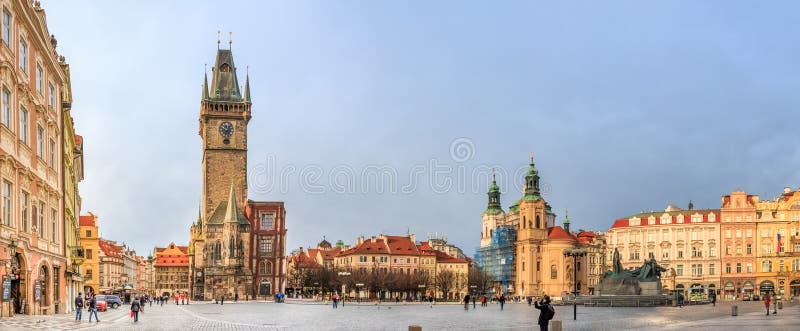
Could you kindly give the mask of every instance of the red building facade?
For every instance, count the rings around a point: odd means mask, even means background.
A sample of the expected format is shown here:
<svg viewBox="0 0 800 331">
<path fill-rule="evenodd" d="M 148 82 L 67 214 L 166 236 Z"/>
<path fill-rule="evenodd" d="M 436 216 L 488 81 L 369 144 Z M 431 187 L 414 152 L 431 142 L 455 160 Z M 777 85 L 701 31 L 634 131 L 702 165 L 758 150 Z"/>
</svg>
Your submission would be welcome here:
<svg viewBox="0 0 800 331">
<path fill-rule="evenodd" d="M 253 277 L 252 296 L 265 297 L 271 297 L 280 292 L 285 292 L 286 284 L 286 260 L 285 241 L 287 230 L 285 226 L 286 212 L 283 202 L 256 202 L 249 199 L 245 213 L 251 225 L 250 237 L 251 242 L 249 256 Z"/>
</svg>

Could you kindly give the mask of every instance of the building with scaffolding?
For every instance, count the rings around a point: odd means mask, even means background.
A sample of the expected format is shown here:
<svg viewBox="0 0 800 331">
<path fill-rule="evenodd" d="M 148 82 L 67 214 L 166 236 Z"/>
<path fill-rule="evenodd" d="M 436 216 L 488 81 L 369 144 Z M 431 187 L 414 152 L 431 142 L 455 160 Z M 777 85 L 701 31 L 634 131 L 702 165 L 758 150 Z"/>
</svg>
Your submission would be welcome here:
<svg viewBox="0 0 800 331">
<path fill-rule="evenodd" d="M 475 259 L 477 265 L 494 277 L 494 283 L 488 294 L 494 295 L 501 292 L 506 295 L 513 289 L 514 274 L 515 270 L 514 253 L 514 246 L 517 232 L 514 226 L 501 226 L 491 230 L 491 238 L 488 245 L 480 247 L 476 250 Z"/>
</svg>

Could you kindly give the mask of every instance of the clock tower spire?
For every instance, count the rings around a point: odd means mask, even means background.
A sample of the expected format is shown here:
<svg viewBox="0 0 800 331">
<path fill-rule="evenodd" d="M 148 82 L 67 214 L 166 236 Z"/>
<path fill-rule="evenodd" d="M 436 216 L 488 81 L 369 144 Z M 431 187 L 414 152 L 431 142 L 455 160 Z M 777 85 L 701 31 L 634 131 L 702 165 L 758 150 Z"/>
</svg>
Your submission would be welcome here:
<svg viewBox="0 0 800 331">
<path fill-rule="evenodd" d="M 230 49 L 218 49 L 210 80 L 210 88 L 204 90 L 201 102 L 199 135 L 201 136 L 203 148 L 203 157 L 202 164 L 203 172 L 202 205 L 201 210 L 204 227 L 208 225 L 208 221 L 220 206 L 227 203 L 232 179 L 238 210 L 244 210 L 247 197 L 247 126 L 251 116 L 251 104 L 249 96 L 245 97 L 240 91 L 234 58 Z"/>
</svg>

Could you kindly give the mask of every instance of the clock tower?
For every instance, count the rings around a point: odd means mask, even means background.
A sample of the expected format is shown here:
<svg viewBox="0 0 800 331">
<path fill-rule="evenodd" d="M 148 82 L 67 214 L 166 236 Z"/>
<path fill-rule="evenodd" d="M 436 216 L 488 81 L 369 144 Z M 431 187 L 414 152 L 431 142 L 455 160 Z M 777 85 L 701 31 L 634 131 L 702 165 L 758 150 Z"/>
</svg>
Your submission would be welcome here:
<svg viewBox="0 0 800 331">
<path fill-rule="evenodd" d="M 247 209 L 247 129 L 251 114 L 251 105 L 248 76 L 245 81 L 244 92 L 240 90 L 233 57 L 230 49 L 218 49 L 209 88 L 208 76 L 204 76 L 199 123 L 199 132 L 202 142 L 202 197 L 197 224 L 192 226 L 190 240 L 190 265 L 193 297 L 208 299 L 228 296 L 252 294 L 252 275 L 249 258 L 252 223 L 244 213 Z"/>
<path fill-rule="evenodd" d="M 244 93 L 240 91 L 231 49 L 219 49 L 212 70 L 211 86 L 209 90 L 207 75 L 204 79 L 201 104 L 199 132 L 203 146 L 202 170 L 203 176 L 201 219 L 206 219 L 224 202 L 229 198 L 229 189 L 233 180 L 235 196 L 239 198 L 236 202 L 239 209 L 244 210 L 247 196 L 247 126 L 251 116 L 251 102 L 249 92 L 249 75 L 246 79 Z"/>
</svg>

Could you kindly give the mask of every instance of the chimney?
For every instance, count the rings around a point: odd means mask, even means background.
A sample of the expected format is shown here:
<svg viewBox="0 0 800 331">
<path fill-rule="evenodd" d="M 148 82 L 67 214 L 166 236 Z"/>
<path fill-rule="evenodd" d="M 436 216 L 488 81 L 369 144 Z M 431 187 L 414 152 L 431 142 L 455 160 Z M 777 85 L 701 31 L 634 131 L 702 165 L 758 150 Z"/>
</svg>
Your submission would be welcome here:
<svg viewBox="0 0 800 331">
<path fill-rule="evenodd" d="M 409 238 L 412 243 L 416 243 L 415 236 L 415 234 L 409 234 Z"/>
<path fill-rule="evenodd" d="M 791 192 L 791 188 L 787 186 L 784 189 L 784 194 L 787 194 Z"/>
</svg>

